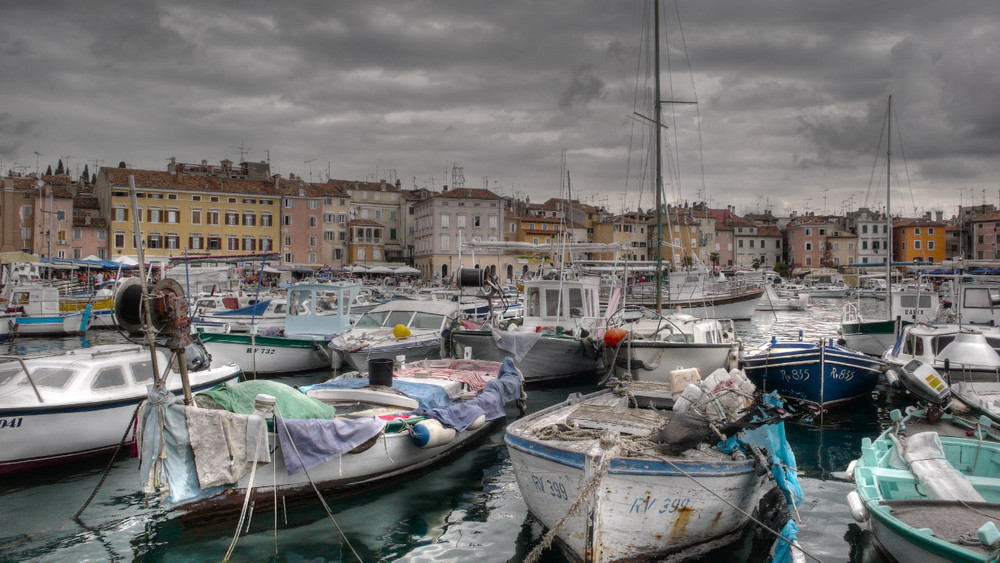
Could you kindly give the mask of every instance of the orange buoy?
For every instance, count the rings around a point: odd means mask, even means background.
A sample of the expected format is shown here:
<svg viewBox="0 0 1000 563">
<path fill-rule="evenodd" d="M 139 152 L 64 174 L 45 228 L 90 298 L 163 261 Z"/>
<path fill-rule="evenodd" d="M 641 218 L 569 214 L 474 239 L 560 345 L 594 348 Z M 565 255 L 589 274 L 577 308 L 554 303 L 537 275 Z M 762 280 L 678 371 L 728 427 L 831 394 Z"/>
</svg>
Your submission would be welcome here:
<svg viewBox="0 0 1000 563">
<path fill-rule="evenodd" d="M 625 329 L 616 327 L 607 331 L 604 337 L 605 344 L 612 346 L 617 346 L 621 341 L 627 337 L 627 332 Z"/>
</svg>

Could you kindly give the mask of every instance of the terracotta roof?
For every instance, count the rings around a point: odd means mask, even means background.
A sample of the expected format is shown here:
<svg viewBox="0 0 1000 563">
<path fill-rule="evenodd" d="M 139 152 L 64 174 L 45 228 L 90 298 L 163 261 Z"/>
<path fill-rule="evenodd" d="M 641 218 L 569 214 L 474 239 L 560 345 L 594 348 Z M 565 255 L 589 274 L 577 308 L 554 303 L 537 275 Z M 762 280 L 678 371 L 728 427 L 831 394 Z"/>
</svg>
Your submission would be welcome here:
<svg viewBox="0 0 1000 563">
<path fill-rule="evenodd" d="M 311 186 L 319 193 L 326 197 L 344 197 L 342 198 L 350 197 L 349 194 L 340 187 L 332 183 L 312 183 Z"/>
<path fill-rule="evenodd" d="M 137 188 L 153 188 L 184 191 L 203 191 L 225 193 L 256 194 L 262 195 L 277 196 L 285 195 L 287 190 L 282 188 L 284 182 L 279 182 L 277 187 L 273 181 L 252 180 L 235 178 L 226 178 L 207 176 L 190 176 L 185 174 L 175 175 L 165 171 L 159 171 L 106 167 L 101 167 L 101 174 L 106 175 L 112 187 L 128 187 L 128 176 L 134 175 Z"/>
<path fill-rule="evenodd" d="M 419 201 L 422 199 L 417 195 L 411 191 L 405 190 L 401 190 L 400 195 L 404 200 L 409 201 Z"/>
<path fill-rule="evenodd" d="M 98 199 L 91 195 L 79 195 L 73 198 L 73 205 L 74 209 L 100 209 L 100 203 Z"/>
<path fill-rule="evenodd" d="M 360 190 L 371 191 L 400 192 L 400 190 L 394 183 L 386 182 L 366 182 L 332 179 L 327 182 L 331 183 L 344 190 Z"/>
<path fill-rule="evenodd" d="M 106 229 L 109 228 L 108 222 L 105 218 L 97 216 L 77 215 L 72 217 L 73 226 L 74 228 L 81 227 L 85 227 Z M 90 219 L 90 223 L 88 226 L 87 221 L 88 217 Z"/>
<path fill-rule="evenodd" d="M 917 227 L 922 226 L 935 227 L 939 226 L 944 228 L 947 224 L 946 223 L 924 218 L 904 218 L 894 222 L 892 227 Z"/>
<path fill-rule="evenodd" d="M 557 224 L 562 222 L 564 220 L 559 218 L 553 217 L 523 217 L 521 219 L 522 223 L 530 222 L 539 223 L 553 223 Z"/>
<path fill-rule="evenodd" d="M 975 217 L 970 221 L 974 222 L 995 221 L 1000 220 L 1000 211 L 991 211 L 984 214 Z"/>
<path fill-rule="evenodd" d="M 779 237 L 783 236 L 780 230 L 777 226 L 771 225 L 766 225 L 764 226 L 758 226 L 757 231 L 758 236 Z"/>
<path fill-rule="evenodd" d="M 497 200 L 503 199 L 502 197 L 486 189 L 462 188 L 457 188 L 438 194 L 432 197 L 480 199 Z"/>
</svg>

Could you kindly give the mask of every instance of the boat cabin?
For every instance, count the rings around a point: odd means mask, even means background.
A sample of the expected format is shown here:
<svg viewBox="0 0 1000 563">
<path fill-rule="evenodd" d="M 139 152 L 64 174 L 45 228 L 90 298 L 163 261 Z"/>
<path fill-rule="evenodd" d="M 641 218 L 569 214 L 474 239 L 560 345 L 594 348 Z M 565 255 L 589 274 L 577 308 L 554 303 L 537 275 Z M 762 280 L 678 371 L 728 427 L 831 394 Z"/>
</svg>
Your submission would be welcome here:
<svg viewBox="0 0 1000 563">
<path fill-rule="evenodd" d="M 17 286 L 12 289 L 11 297 L 8 303 L 8 312 L 20 311 L 29 316 L 60 316 L 60 298 L 58 290 L 54 287 L 44 286 Z"/>
<path fill-rule="evenodd" d="M 285 336 L 306 334 L 319 335 L 334 335 L 342 333 L 350 327 L 350 312 L 352 303 L 361 291 L 361 283 L 354 281 L 341 281 L 330 283 L 300 283 L 289 288 L 285 313 Z"/>
<path fill-rule="evenodd" d="M 599 290 L 600 280 L 595 277 L 586 277 L 575 280 L 545 279 L 537 279 L 524 282 L 525 294 L 525 310 L 522 328 L 535 330 L 539 327 L 555 327 L 559 326 L 593 328 L 597 324 L 600 317 Z"/>
</svg>

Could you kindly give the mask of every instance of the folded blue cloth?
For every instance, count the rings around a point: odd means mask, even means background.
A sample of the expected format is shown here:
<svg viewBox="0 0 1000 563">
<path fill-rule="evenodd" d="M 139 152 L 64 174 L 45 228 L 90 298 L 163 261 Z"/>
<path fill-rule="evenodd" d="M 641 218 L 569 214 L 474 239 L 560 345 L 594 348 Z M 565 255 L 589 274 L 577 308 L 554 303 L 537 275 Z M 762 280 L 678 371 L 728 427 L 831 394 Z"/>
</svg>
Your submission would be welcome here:
<svg viewBox="0 0 1000 563">
<path fill-rule="evenodd" d="M 387 421 L 377 418 L 323 420 L 325 419 L 311 419 L 305 420 L 280 418 L 275 424 L 288 474 L 292 475 L 338 457 L 380 434 L 386 427 Z"/>
</svg>

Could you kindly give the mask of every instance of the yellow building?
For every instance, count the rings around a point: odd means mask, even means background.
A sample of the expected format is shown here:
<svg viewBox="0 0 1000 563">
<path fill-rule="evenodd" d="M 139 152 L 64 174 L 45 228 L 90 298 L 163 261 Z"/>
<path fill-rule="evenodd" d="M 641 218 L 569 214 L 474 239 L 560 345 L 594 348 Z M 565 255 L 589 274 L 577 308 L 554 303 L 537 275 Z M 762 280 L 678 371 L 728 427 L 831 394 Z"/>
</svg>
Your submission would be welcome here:
<svg viewBox="0 0 1000 563">
<path fill-rule="evenodd" d="M 893 225 L 893 260 L 904 262 L 918 262 L 940 264 L 946 257 L 946 223 L 926 218 L 910 218 L 895 221 Z"/>
<path fill-rule="evenodd" d="M 94 193 L 110 226 L 110 259 L 122 255 L 135 255 L 137 247 L 129 191 L 129 176 L 135 177 L 138 218 L 146 253 L 152 256 L 182 255 L 185 251 L 192 255 L 226 255 L 279 250 L 282 192 L 279 178 L 261 178 L 266 174 L 245 163 L 235 170 L 230 161 L 223 161 L 221 168 L 204 164 L 200 167 L 173 163 L 164 171 L 103 167 L 98 174 Z"/>
</svg>

